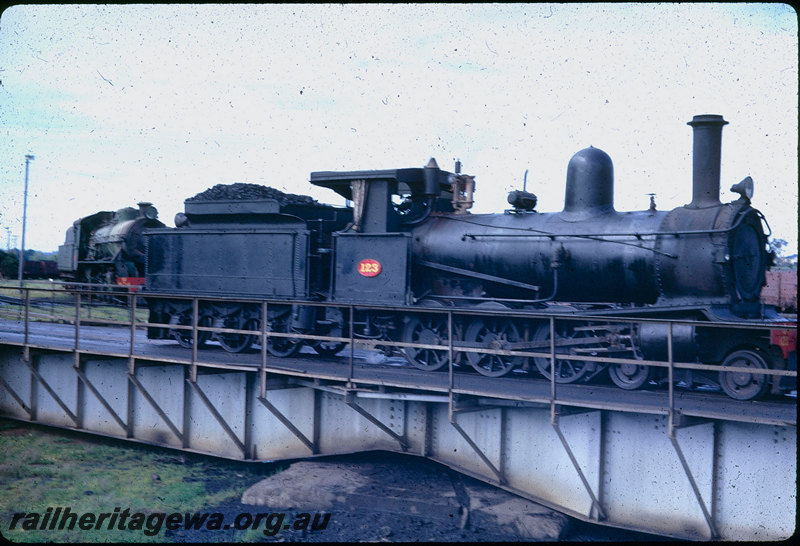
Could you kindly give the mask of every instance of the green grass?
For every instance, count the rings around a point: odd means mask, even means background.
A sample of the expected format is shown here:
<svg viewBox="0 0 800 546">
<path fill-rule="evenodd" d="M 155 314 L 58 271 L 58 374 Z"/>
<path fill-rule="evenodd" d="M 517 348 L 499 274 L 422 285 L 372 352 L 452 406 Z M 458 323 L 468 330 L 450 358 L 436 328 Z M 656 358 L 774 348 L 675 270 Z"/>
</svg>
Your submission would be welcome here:
<svg viewBox="0 0 800 546">
<path fill-rule="evenodd" d="M 106 524 L 99 529 L 81 530 L 76 525 L 74 530 L 26 530 L 21 528 L 25 518 L 19 520 L 15 529 L 9 529 L 15 513 L 45 513 L 46 508 L 69 507 L 73 513 L 112 513 L 116 507 L 148 515 L 153 513 L 196 512 L 239 498 L 245 489 L 260 478 L 253 472 L 237 470 L 231 466 L 237 464 L 207 457 L 180 454 L 143 446 L 36 427 L 22 423 L 0 420 L 0 532 L 6 538 L 15 542 L 161 542 L 169 539 L 163 527 L 155 536 L 147 536 L 142 530 L 108 530 Z M 213 482 L 218 491 L 208 494 L 206 482 Z M 213 531 L 208 531 L 208 539 L 215 540 Z"/>
<path fill-rule="evenodd" d="M 67 304 L 74 303 L 74 294 L 64 289 L 62 285 L 41 281 L 24 281 L 23 287 L 30 288 L 31 301 L 44 301 L 56 304 Z M 0 281 L 0 296 L 24 299 L 24 292 L 20 290 L 18 281 Z"/>
<path fill-rule="evenodd" d="M 74 293 L 63 288 L 63 286 L 47 283 L 27 281 L 26 286 L 31 288 L 39 287 L 47 290 L 30 290 L 30 302 L 29 317 L 31 321 L 42 322 L 74 322 L 76 313 L 75 306 L 76 297 Z M 130 310 L 125 304 L 114 304 L 101 300 L 102 296 L 82 294 L 81 299 L 80 320 L 88 322 L 95 320 L 114 321 L 128 323 L 130 319 Z M 0 281 L 0 296 L 23 300 L 18 303 L 5 303 L 0 306 L 0 319 L 13 320 L 24 320 L 24 292 L 21 292 L 16 281 Z M 137 307 L 136 322 L 147 322 L 147 308 Z"/>
</svg>

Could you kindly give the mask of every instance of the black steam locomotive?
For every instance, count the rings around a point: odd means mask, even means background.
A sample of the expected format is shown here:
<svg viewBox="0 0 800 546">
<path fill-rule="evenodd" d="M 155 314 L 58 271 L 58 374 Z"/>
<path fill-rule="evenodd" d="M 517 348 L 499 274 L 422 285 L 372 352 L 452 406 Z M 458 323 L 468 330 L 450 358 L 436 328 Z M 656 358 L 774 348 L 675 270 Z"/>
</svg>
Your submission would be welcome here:
<svg viewBox="0 0 800 546">
<path fill-rule="evenodd" d="M 138 204 L 138 208 L 126 207 L 115 212 L 103 211 L 76 220 L 66 233 L 65 244 L 58 247 L 57 265 L 61 278 L 70 281 L 95 284 L 116 285 L 140 285 L 144 283 L 145 251 L 143 233 L 146 228 L 165 227 L 157 218 L 157 210 L 151 203 L 143 202 Z"/>
<path fill-rule="evenodd" d="M 509 194 L 511 209 L 499 214 L 470 214 L 475 178 L 460 172 L 443 172 L 433 159 L 424 168 L 312 173 L 309 181 L 345 197 L 353 206 L 342 207 L 271 200 L 187 200 L 174 229 L 149 229 L 143 233 L 147 244 L 146 293 L 176 296 L 149 299 L 150 319 L 149 338 L 173 338 L 188 348 L 214 339 L 228 352 L 246 351 L 258 338 L 262 319 L 267 319 L 267 331 L 338 337 L 353 335 L 356 339 L 393 340 L 432 346 L 447 345 L 452 330 L 453 346 L 548 352 L 551 346 L 549 316 L 588 313 L 617 318 L 689 319 L 710 322 L 761 322 L 780 318 L 758 302 L 770 259 L 762 214 L 751 206 L 753 184 L 749 176 L 731 189 L 742 197 L 725 205 L 719 201 L 722 116 L 701 114 L 688 123 L 694 130 L 692 202 L 672 210 L 615 211 L 613 199 L 613 165 L 608 155 L 592 146 L 575 154 L 568 164 L 564 210 L 557 213 L 536 212 L 536 195 L 520 190 Z M 558 321 L 555 344 L 557 353 L 631 358 L 631 364 L 605 364 L 584 359 L 557 359 L 555 380 L 562 383 L 587 381 L 606 370 L 616 385 L 632 390 L 657 379 L 655 368 L 636 364 L 636 359 L 664 359 L 667 355 L 667 325 Z M 735 331 L 676 324 L 672 330 L 672 356 L 679 361 L 692 361 L 758 369 L 787 367 L 786 355 L 760 330 Z M 488 376 L 501 376 L 518 367 L 537 371 L 551 379 L 551 359 L 459 351 L 456 362 Z M 762 374 L 720 373 L 713 378 L 732 398 L 751 399 L 780 390 L 780 382 Z M 450 329 L 445 315 L 418 311 L 446 306 L 530 313 L 527 319 L 504 314 L 457 319 Z M 435 370 L 448 364 L 447 350 L 403 348 L 407 360 L 420 369 Z M 261 304 L 202 301 L 195 312 L 187 295 L 274 299 L 263 318 Z M 275 356 L 290 356 L 305 343 L 287 336 L 269 337 L 267 350 Z M 198 332 L 196 341 L 190 330 L 169 327 L 192 324 L 196 313 L 197 325 L 255 332 L 251 334 Z M 333 342 L 313 342 L 312 347 L 321 354 L 336 354 L 344 345 Z M 301 305 L 304 300 L 368 306 L 349 315 L 348 307 Z"/>
</svg>

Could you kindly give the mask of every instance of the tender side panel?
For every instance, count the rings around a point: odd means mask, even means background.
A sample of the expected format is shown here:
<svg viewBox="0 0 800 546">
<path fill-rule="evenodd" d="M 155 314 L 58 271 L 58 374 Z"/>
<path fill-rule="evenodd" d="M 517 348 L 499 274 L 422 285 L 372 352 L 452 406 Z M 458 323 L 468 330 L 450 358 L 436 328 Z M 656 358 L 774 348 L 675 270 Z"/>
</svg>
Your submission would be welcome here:
<svg viewBox="0 0 800 546">
<path fill-rule="evenodd" d="M 210 233 L 199 230 L 169 230 L 147 233 L 148 254 L 146 290 L 155 292 L 200 293 L 226 295 L 237 294 L 284 298 L 303 298 L 307 296 L 306 278 L 308 231 L 291 229 L 282 231 L 229 230 Z"/>
</svg>

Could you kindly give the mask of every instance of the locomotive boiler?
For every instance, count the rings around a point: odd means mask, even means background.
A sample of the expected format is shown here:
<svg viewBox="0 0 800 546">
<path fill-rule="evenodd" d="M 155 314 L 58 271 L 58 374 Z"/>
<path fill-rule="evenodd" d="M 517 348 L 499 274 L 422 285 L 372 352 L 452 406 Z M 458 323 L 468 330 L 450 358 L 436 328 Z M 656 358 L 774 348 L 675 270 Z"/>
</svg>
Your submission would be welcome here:
<svg viewBox="0 0 800 546">
<path fill-rule="evenodd" d="M 147 230 L 147 290 L 158 294 L 265 297 L 291 302 L 270 305 L 266 318 L 257 304 L 200 302 L 196 325 L 258 332 L 265 318 L 267 331 L 284 333 L 268 339 L 268 352 L 284 357 L 295 353 L 304 342 L 286 335 L 293 333 L 447 346 L 451 331 L 458 364 L 495 378 L 520 367 L 561 383 L 587 381 L 606 371 L 615 385 L 633 390 L 661 378 L 654 368 L 635 364 L 636 359 L 665 359 L 668 353 L 666 323 L 606 323 L 595 321 L 560 323 L 552 341 L 549 317 L 583 313 L 616 317 L 747 323 L 780 319 L 758 301 L 770 261 L 763 215 L 751 206 L 753 183 L 749 176 L 732 188 L 741 198 L 724 204 L 719 201 L 722 115 L 699 115 L 689 122 L 694 134 L 692 202 L 672 210 L 615 211 L 613 196 L 613 165 L 608 155 L 593 146 L 575 154 L 568 164 L 564 209 L 554 213 L 537 212 L 535 195 L 519 190 L 508 195 L 512 208 L 500 214 L 471 214 L 475 177 L 441 170 L 433 159 L 423 168 L 311 173 L 310 183 L 331 189 L 353 203 L 347 208 L 296 207 L 273 200 L 189 202 L 178 228 Z M 676 324 L 671 333 L 675 359 L 762 369 L 788 365 L 768 336 L 755 329 L 728 330 Z M 232 353 L 248 349 L 259 336 L 199 331 L 196 341 L 190 329 L 169 327 L 193 325 L 194 310 L 188 300 L 154 298 L 149 302 L 151 313 L 149 338 L 174 338 L 187 347 L 215 340 Z M 764 395 L 771 385 L 767 375 L 719 372 L 711 379 L 733 398 L 748 399 Z M 501 351 L 546 351 L 552 343 L 559 354 L 627 358 L 632 364 L 606 364 L 585 359 L 558 359 L 554 371 L 549 358 L 510 356 Z M 434 371 L 448 364 L 448 350 L 406 347 L 401 352 L 417 368 Z M 440 314 L 418 312 L 419 307 L 513 311 L 513 317 L 501 313 L 479 317 L 459 316 L 450 327 Z M 344 347 L 341 343 L 314 342 L 319 353 L 332 354 Z M 338 303 L 340 307 L 303 305 L 303 301 Z M 691 371 L 684 380 L 692 384 Z"/>
<path fill-rule="evenodd" d="M 157 218 L 157 209 L 150 203 L 143 202 L 138 204 L 138 208 L 128 207 L 115 211 L 101 211 L 75 221 L 67 231 L 64 244 L 59 246 L 57 259 L 58 269 L 62 278 L 73 281 L 97 284 L 140 284 L 144 283 L 145 253 L 143 234 L 145 229 L 165 226 Z"/>
<path fill-rule="evenodd" d="M 695 132 L 693 199 L 690 204 L 667 211 L 650 210 L 630 212 L 616 212 L 613 199 L 613 165 L 608 155 L 592 146 L 575 154 L 567 167 L 565 205 L 560 213 L 540 213 L 518 206 L 507 214 L 449 215 L 435 216 L 413 230 L 413 253 L 416 264 L 426 271 L 431 292 L 438 295 L 511 297 L 576 302 L 607 302 L 665 306 L 712 304 L 729 305 L 738 316 L 757 316 L 759 295 L 765 276 L 768 258 L 761 214 L 750 206 L 750 178 L 739 185 L 742 198 L 724 205 L 719 201 L 720 173 L 720 134 L 725 121 L 719 116 L 697 116 L 691 123 Z M 454 283 L 452 275 L 457 272 L 458 281 Z"/>
</svg>

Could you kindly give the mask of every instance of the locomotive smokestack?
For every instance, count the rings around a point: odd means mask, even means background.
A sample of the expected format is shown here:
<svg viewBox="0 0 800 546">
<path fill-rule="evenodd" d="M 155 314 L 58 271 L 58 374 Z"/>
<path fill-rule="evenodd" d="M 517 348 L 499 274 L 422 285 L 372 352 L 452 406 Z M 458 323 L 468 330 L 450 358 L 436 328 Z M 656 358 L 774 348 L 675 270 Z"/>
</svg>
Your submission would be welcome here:
<svg viewBox="0 0 800 546">
<path fill-rule="evenodd" d="M 693 121 L 686 123 L 693 128 L 693 199 L 688 207 L 699 208 L 721 205 L 719 198 L 720 190 L 721 142 L 722 127 L 729 123 L 720 115 L 708 114 L 694 116 Z"/>
</svg>

